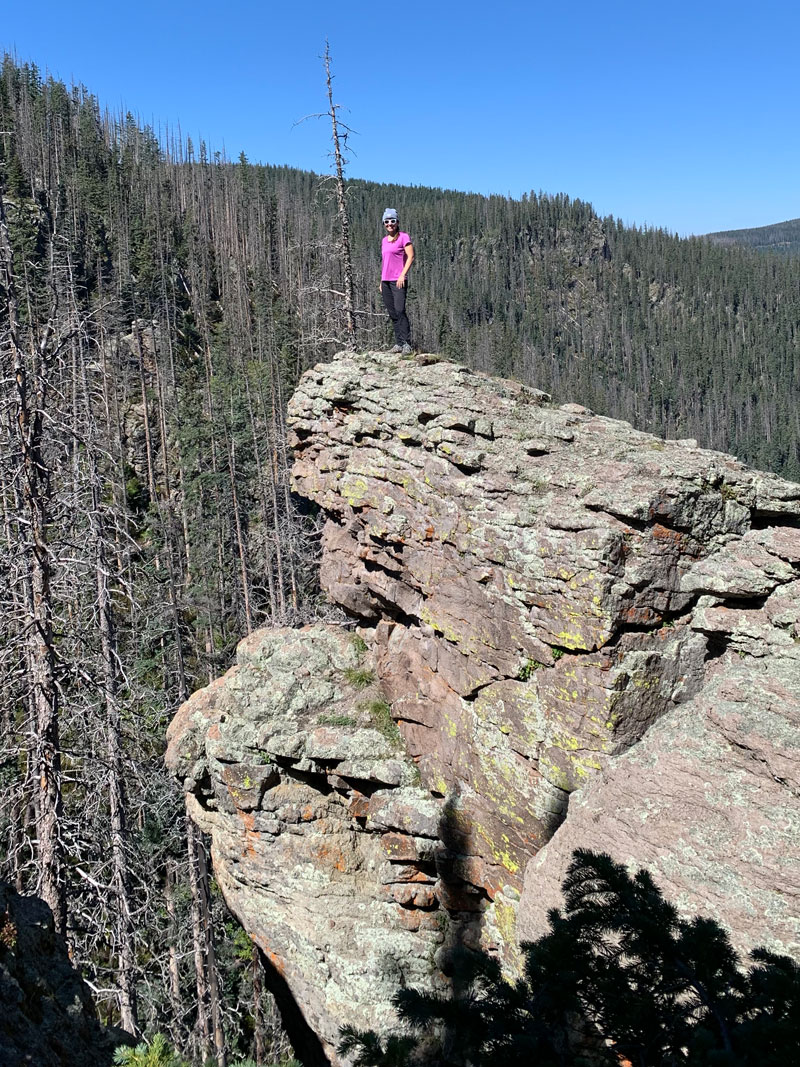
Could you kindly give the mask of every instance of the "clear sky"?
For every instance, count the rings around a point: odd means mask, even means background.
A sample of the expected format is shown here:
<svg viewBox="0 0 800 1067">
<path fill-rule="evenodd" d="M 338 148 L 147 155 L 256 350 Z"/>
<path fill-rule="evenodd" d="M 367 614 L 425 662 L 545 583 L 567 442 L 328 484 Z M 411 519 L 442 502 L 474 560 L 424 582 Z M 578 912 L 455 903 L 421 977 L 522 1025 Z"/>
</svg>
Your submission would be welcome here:
<svg viewBox="0 0 800 1067">
<path fill-rule="evenodd" d="M 126 108 L 157 129 L 173 126 L 235 159 L 243 150 L 250 160 L 326 171 L 329 129 L 322 120 L 294 126 L 295 121 L 326 106 L 320 56 L 329 37 L 335 74 L 335 100 L 350 109 L 344 116 L 357 133 L 348 173 L 354 177 L 517 196 L 526 191 L 561 192 L 590 201 L 599 213 L 684 234 L 763 225 L 800 216 L 800 8 L 796 0 L 693 0 L 588 0 L 513 2 L 406 0 L 402 3 L 239 0 L 135 0 L 120 5 L 109 0 L 40 0 L 26 4 L 5 0 L 0 25 L 0 46 L 57 77 L 82 83 L 112 110 Z"/>
</svg>

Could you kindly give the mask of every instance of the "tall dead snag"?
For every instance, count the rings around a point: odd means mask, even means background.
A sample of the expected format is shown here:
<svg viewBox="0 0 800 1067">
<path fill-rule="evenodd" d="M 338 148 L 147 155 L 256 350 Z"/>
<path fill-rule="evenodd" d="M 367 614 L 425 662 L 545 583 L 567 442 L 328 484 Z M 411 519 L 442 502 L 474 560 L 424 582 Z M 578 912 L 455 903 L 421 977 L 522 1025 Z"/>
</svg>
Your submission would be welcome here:
<svg viewBox="0 0 800 1067">
<path fill-rule="evenodd" d="M 46 447 L 48 395 L 54 364 L 68 335 L 58 322 L 59 304 L 55 273 L 53 232 L 49 233 L 49 261 L 45 296 L 46 314 L 33 316 L 30 309 L 38 297 L 24 267 L 24 292 L 20 292 L 2 190 L 0 186 L 0 319 L 4 319 L 1 342 L 5 368 L 4 426 L 18 499 L 16 576 L 20 582 L 23 617 L 17 625 L 24 647 L 30 715 L 28 766 L 32 772 L 37 846 L 38 892 L 51 908 L 58 933 L 66 934 L 67 906 L 63 875 L 61 757 L 59 735 L 59 692 L 56 674 L 51 581 L 52 563 L 49 544 L 51 480 Z M 25 303 L 25 316 L 20 314 L 20 295 Z"/>
<path fill-rule="evenodd" d="M 127 803 L 123 762 L 123 742 L 122 719 L 119 697 L 119 662 L 111 583 L 110 549 L 113 543 L 106 527 L 102 497 L 103 483 L 95 443 L 89 441 L 87 449 L 91 492 L 89 522 L 92 559 L 96 586 L 96 617 L 100 640 L 100 688 L 105 708 L 105 722 L 110 830 L 115 939 L 121 1027 L 134 1035 L 139 1033 L 137 1006 L 133 909 L 128 851 Z M 85 412 L 88 417 L 91 406 L 85 361 L 81 352 L 81 366 Z"/>
<path fill-rule="evenodd" d="M 187 814 L 186 820 L 187 844 L 190 868 L 190 885 L 192 897 L 192 917 L 193 939 L 197 993 L 197 1034 L 203 1056 L 213 1056 L 218 1067 L 226 1067 L 225 1037 L 222 1024 L 219 983 L 214 945 L 206 852 L 200 833 Z"/>
<path fill-rule="evenodd" d="M 344 172 L 348 137 L 353 131 L 338 117 L 342 105 L 335 103 L 333 97 L 330 45 L 326 39 L 323 58 L 329 107 L 327 111 L 305 116 L 300 122 L 310 118 L 329 118 L 331 123 L 333 148 L 329 154 L 333 160 L 333 173 L 323 178 L 320 183 L 321 188 L 332 182 L 335 190 L 339 234 L 337 240 L 319 246 L 321 261 L 326 267 L 313 278 L 304 279 L 302 268 L 298 275 L 301 322 L 303 318 L 303 293 L 313 294 L 314 299 L 311 303 L 313 324 L 309 343 L 318 348 L 319 344 L 333 343 L 355 349 L 356 322 L 354 273 L 350 237 L 350 226 Z M 338 274 L 341 273 L 343 288 L 339 288 Z M 343 326 L 345 337 L 341 336 Z"/>
<path fill-rule="evenodd" d="M 333 101 L 331 63 L 329 43 L 326 38 L 324 61 L 329 109 L 328 114 L 331 119 L 337 207 L 340 229 L 341 251 L 344 286 L 344 307 L 349 347 L 355 348 L 356 327 L 353 270 L 350 240 L 350 225 L 346 199 L 343 150 L 346 146 L 349 128 L 339 120 L 337 113 L 341 106 Z"/>
</svg>

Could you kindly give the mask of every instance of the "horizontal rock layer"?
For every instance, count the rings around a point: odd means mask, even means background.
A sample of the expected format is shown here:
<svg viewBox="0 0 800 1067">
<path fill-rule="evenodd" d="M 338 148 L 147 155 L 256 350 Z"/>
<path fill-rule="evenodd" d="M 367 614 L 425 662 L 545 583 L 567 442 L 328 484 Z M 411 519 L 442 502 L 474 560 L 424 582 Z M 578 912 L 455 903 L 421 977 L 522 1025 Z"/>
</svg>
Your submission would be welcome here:
<svg viewBox="0 0 800 1067">
<path fill-rule="evenodd" d="M 374 680 L 374 667 L 360 640 L 340 628 L 319 626 L 300 629 L 259 630 L 239 645 L 236 665 L 222 678 L 185 702 L 169 728 L 167 764 L 185 785 L 190 816 L 211 838 L 215 875 L 228 904 L 288 986 L 330 1057 L 343 1021 L 379 1026 L 391 1017 L 390 998 L 400 982 L 420 984 L 430 981 L 431 962 L 443 937 L 437 917 L 435 850 L 439 839 L 440 803 L 418 785 L 419 772 L 406 756 Z"/>
</svg>

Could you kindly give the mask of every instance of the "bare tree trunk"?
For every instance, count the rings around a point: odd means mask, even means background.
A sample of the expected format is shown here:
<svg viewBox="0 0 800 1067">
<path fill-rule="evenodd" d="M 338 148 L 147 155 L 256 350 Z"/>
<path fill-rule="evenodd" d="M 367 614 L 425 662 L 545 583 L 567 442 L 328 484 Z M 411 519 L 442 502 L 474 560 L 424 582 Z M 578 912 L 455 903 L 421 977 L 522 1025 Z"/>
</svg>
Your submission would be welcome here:
<svg viewBox="0 0 800 1067">
<path fill-rule="evenodd" d="M 218 1067 L 226 1067 L 226 1055 L 220 1008 L 219 987 L 213 939 L 205 848 L 191 819 L 187 816 L 186 820 L 192 900 L 192 917 L 194 956 L 197 981 L 198 1030 L 204 1054 L 214 1053 Z"/>
<path fill-rule="evenodd" d="M 334 150 L 336 196 L 339 221 L 344 285 L 345 314 L 349 348 L 355 348 L 356 328 L 352 256 L 350 241 L 350 226 L 344 179 L 344 162 L 342 148 L 346 144 L 348 128 L 338 120 L 337 112 L 341 105 L 333 103 L 331 61 L 329 43 L 326 38 L 324 58 L 329 109 L 328 113 L 331 119 Z"/>
<path fill-rule="evenodd" d="M 104 536 L 100 507 L 98 479 L 94 470 L 91 526 L 94 543 L 95 567 L 102 665 L 102 684 L 106 715 L 106 736 L 108 763 L 108 787 L 113 883 L 115 898 L 115 929 L 118 955 L 117 981 L 119 989 L 121 1027 L 133 1034 L 138 1034 L 137 996 L 134 973 L 135 963 L 134 935 L 127 850 L 127 819 L 122 758 L 121 719 L 118 697 L 117 671 L 117 656 Z"/>
<path fill-rule="evenodd" d="M 190 870 L 190 886 L 192 898 L 192 928 L 197 997 L 197 1017 L 196 1026 L 202 1057 L 207 1056 L 211 1046 L 211 1023 L 207 974 L 203 917 L 204 899 L 200 863 L 198 855 L 199 847 L 197 832 L 191 820 L 187 815 L 186 822 L 186 833 Z"/>
<path fill-rule="evenodd" d="M 250 598 L 250 585 L 247 562 L 247 555 L 241 517 L 241 511 L 236 483 L 235 448 L 235 442 L 225 426 L 225 439 L 227 455 L 233 513 L 239 559 L 247 633 L 251 633 L 253 629 L 253 619 Z"/>
<path fill-rule="evenodd" d="M 256 1064 L 261 1065 L 265 1062 L 267 1052 L 265 1040 L 265 1021 L 263 1003 L 263 974 L 259 948 L 254 943 L 252 951 L 253 1018 L 254 1022 L 255 1052 Z"/>
<path fill-rule="evenodd" d="M 158 495 L 155 477 L 155 469 L 147 390 L 145 362 L 140 324 L 136 321 L 133 328 L 138 361 L 142 410 L 142 418 L 145 440 L 147 467 L 148 490 L 152 504 L 156 506 L 158 499 Z"/>
<path fill-rule="evenodd" d="M 63 874 L 63 848 L 60 831 L 62 813 L 61 758 L 59 735 L 59 694 L 56 676 L 51 585 L 52 560 L 48 540 L 51 487 L 49 470 L 43 447 L 48 385 L 47 366 L 58 347 L 54 334 L 58 304 L 51 251 L 50 275 L 51 301 L 47 323 L 37 338 L 29 329 L 27 341 L 22 340 L 19 320 L 16 277 L 4 205 L 0 189 L 0 268 L 11 359 L 13 430 L 20 457 L 21 494 L 27 532 L 21 548 L 25 559 L 25 639 L 33 713 L 31 751 L 36 777 L 37 856 L 40 894 L 52 910 L 57 931 L 66 935 L 67 906 Z"/>
<path fill-rule="evenodd" d="M 174 888 L 178 880 L 174 862 L 170 860 L 167 864 L 163 893 L 169 922 L 168 981 L 169 998 L 173 1024 L 171 1028 L 174 1045 L 178 1045 L 181 1035 L 181 1025 L 184 1013 L 181 991 L 179 958 L 177 945 L 178 935 Z"/>
</svg>

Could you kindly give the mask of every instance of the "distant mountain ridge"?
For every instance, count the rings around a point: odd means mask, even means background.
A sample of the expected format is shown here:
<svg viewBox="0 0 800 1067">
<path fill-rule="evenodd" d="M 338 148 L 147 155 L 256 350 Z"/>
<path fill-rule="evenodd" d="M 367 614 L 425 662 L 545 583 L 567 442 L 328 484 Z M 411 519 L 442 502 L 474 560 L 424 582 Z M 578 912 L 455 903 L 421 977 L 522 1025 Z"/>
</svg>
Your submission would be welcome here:
<svg viewBox="0 0 800 1067">
<path fill-rule="evenodd" d="M 800 217 L 783 222 L 761 227 L 717 232 L 706 235 L 708 239 L 719 245 L 740 245 L 749 247 L 759 251 L 775 252 L 788 255 L 800 255 Z"/>
</svg>

